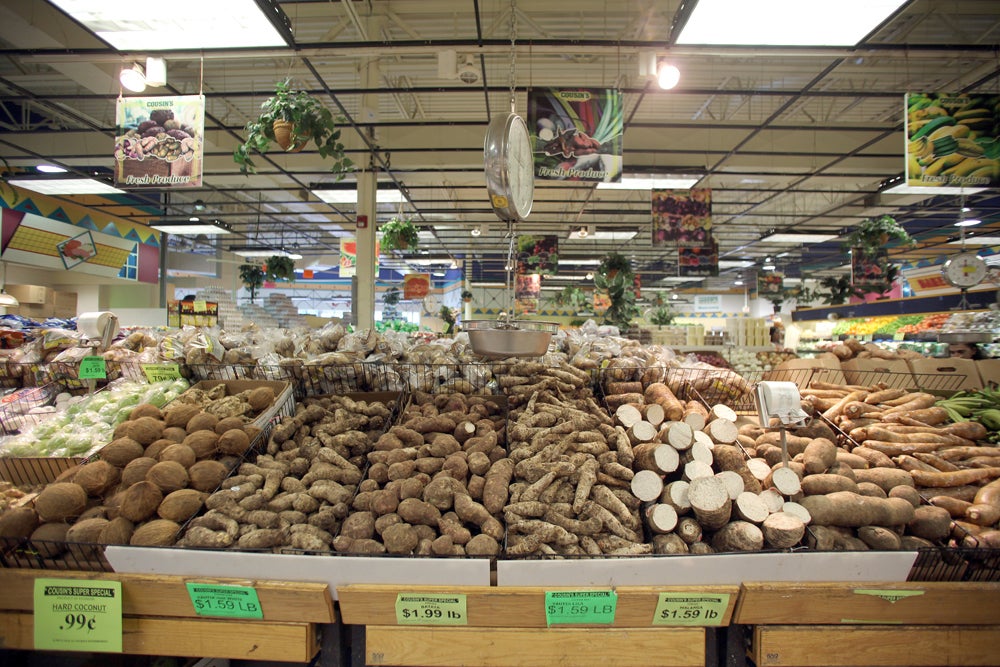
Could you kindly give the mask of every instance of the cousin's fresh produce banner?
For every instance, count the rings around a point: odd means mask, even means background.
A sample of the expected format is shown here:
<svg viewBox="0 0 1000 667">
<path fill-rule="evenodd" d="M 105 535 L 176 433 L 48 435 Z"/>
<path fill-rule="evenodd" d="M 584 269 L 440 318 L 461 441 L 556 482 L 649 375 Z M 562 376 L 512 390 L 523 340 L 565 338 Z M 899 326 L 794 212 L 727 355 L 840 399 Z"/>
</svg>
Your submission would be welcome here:
<svg viewBox="0 0 1000 667">
<path fill-rule="evenodd" d="M 906 184 L 917 187 L 991 188 L 1000 186 L 1000 95 L 973 95 L 938 93 L 907 93 L 906 98 L 905 130 L 907 139 Z"/>
<path fill-rule="evenodd" d="M 710 232 L 712 223 L 711 212 L 711 190 L 706 188 L 698 188 L 689 190 L 651 190 L 652 230 L 652 246 L 672 244 L 685 247 L 703 247 L 709 245 L 712 241 Z"/>
<path fill-rule="evenodd" d="M 532 89 L 528 95 L 528 128 L 532 135 L 536 177 L 549 180 L 620 182 L 622 170 L 623 107 L 621 91 L 610 89 Z"/>
<path fill-rule="evenodd" d="M 116 105 L 116 132 L 114 152 L 115 164 L 115 186 L 122 188 L 153 188 L 202 186 L 202 175 L 205 99 L 203 95 L 119 98 Z"/>
<path fill-rule="evenodd" d="M 558 267 L 558 237 L 554 235 L 537 236 L 529 235 L 522 235 L 517 237 L 516 272 L 522 274 L 556 275 Z"/>
</svg>

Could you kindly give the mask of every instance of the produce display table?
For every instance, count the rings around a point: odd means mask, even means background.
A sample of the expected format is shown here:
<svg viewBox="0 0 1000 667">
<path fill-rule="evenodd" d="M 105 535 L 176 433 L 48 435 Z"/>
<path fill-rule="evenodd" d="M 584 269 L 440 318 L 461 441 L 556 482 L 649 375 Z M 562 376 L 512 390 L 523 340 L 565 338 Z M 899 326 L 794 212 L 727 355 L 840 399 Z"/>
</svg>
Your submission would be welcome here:
<svg viewBox="0 0 1000 667">
<path fill-rule="evenodd" d="M 851 583 L 744 583 L 733 619 L 734 624 L 750 627 L 750 657 L 758 667 L 835 666 L 852 667 L 902 665 L 913 667 L 928 665 L 998 665 L 996 648 L 1000 639 L 1000 584 L 959 582 Z"/>
<path fill-rule="evenodd" d="M 730 621 L 739 590 L 737 586 L 659 587 L 617 587 L 617 610 L 611 625 L 546 626 L 546 592 L 569 590 L 552 587 L 491 587 L 350 585 L 337 588 L 342 623 L 352 626 L 352 665 L 450 666 L 454 665 L 506 667 L 600 664 L 610 667 L 673 666 L 692 667 L 716 664 L 715 633 L 705 625 L 727 625 Z M 400 594 L 453 594 L 466 596 L 468 625 L 458 626 L 397 624 L 396 600 Z M 654 626 L 652 622 L 660 593 L 729 594 L 729 603 L 720 617 L 698 626 Z"/>
<path fill-rule="evenodd" d="M 122 586 L 122 651 L 126 654 L 161 656 L 208 657 L 265 661 L 308 662 L 318 654 L 321 641 L 329 642 L 331 638 L 323 637 L 323 628 L 335 628 L 336 617 L 328 584 L 312 583 L 65 571 L 13 569 L 0 569 L 0 647 L 33 650 L 33 592 L 35 579 L 77 579 L 83 581 L 120 581 Z M 187 582 L 251 586 L 256 590 L 264 619 L 234 619 L 200 616 L 196 613 L 186 587 Z M 334 636 L 332 651 L 339 652 L 339 637 Z"/>
</svg>

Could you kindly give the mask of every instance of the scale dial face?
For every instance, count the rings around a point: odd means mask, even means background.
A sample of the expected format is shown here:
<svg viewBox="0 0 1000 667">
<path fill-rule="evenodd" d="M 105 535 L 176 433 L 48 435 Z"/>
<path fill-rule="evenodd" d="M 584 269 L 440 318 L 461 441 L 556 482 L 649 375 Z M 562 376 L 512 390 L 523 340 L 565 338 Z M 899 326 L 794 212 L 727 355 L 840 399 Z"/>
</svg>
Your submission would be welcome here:
<svg viewBox="0 0 1000 667">
<path fill-rule="evenodd" d="M 517 221 L 525 219 L 529 214 L 533 205 L 534 173 L 533 155 L 530 136 L 524 121 L 519 115 L 511 114 L 494 116 L 488 127 L 484 147 L 484 162 L 487 187 L 493 209 L 497 216 L 503 221 Z"/>
<path fill-rule="evenodd" d="M 943 266 L 942 272 L 944 277 L 951 285 L 961 288 L 970 288 L 980 283 L 986 278 L 988 271 L 987 263 L 974 252 L 964 252 L 949 258 Z"/>
</svg>

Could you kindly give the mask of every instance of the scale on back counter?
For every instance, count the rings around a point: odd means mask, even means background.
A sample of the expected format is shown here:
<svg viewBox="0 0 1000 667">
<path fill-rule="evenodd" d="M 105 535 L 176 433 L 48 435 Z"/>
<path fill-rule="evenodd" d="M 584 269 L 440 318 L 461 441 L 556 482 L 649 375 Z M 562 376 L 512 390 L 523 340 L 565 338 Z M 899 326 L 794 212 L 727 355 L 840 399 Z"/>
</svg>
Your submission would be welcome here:
<svg viewBox="0 0 1000 667">
<path fill-rule="evenodd" d="M 799 388 L 795 383 L 786 381 L 761 381 L 756 384 L 755 396 L 760 424 L 765 429 L 769 428 L 772 419 L 777 419 L 780 433 L 780 442 L 782 453 L 782 466 L 772 472 L 772 479 L 775 487 L 784 494 L 791 495 L 801 489 L 798 475 L 787 465 L 789 461 L 786 436 L 786 428 L 807 425 L 811 420 L 810 416 L 802 409 Z"/>
</svg>

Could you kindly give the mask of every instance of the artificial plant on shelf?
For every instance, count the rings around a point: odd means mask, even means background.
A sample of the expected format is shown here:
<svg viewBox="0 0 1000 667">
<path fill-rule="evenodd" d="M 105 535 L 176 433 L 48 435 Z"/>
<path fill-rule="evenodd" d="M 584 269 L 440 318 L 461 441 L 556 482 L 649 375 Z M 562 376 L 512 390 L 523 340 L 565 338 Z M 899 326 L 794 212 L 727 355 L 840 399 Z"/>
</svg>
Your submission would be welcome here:
<svg viewBox="0 0 1000 667">
<path fill-rule="evenodd" d="M 240 279 L 250 292 L 250 303 L 254 303 L 256 292 L 263 284 L 265 277 L 265 271 L 260 265 L 248 263 L 243 264 L 239 267 Z"/>
<path fill-rule="evenodd" d="M 245 125 L 245 141 L 234 150 L 233 158 L 244 175 L 256 173 L 256 167 L 252 158 L 253 153 L 264 155 L 276 144 L 288 153 L 302 150 L 310 141 L 314 143 L 320 156 L 334 161 L 330 169 L 340 180 L 354 164 L 346 155 L 338 125 L 345 122 L 343 118 L 335 117 L 321 101 L 304 91 L 294 89 L 288 79 L 275 85 L 275 94 L 262 103 L 258 117 Z"/>
<path fill-rule="evenodd" d="M 610 304 L 603 316 L 603 322 L 617 327 L 622 335 L 630 328 L 633 320 L 640 314 L 640 310 L 636 304 L 634 277 L 631 272 L 619 271 L 609 278 L 603 274 L 595 274 L 595 287 L 607 292 Z"/>
<path fill-rule="evenodd" d="M 264 269 L 266 279 L 273 282 L 280 281 L 294 282 L 294 260 L 284 255 L 273 255 L 267 259 Z"/>
<path fill-rule="evenodd" d="M 822 298 L 827 305 L 843 305 L 853 293 L 854 288 L 851 282 L 850 276 L 844 275 L 838 277 L 830 276 L 823 278 L 819 284 L 821 289 L 817 291 L 817 297 Z"/>
<path fill-rule="evenodd" d="M 382 234 L 380 245 L 382 250 L 413 250 L 417 248 L 419 241 L 418 230 L 410 219 L 400 216 L 394 216 L 379 228 Z"/>
<path fill-rule="evenodd" d="M 579 287 L 570 285 L 565 287 L 553 297 L 552 301 L 557 307 L 566 308 L 573 312 L 583 312 L 590 308 L 591 304 L 591 297 L 586 291 Z"/>
<path fill-rule="evenodd" d="M 651 308 L 647 311 L 646 316 L 650 323 L 655 325 L 659 328 L 671 325 L 676 317 L 676 313 L 673 309 L 669 300 L 664 297 L 662 293 L 656 293 L 650 300 Z"/>
</svg>

